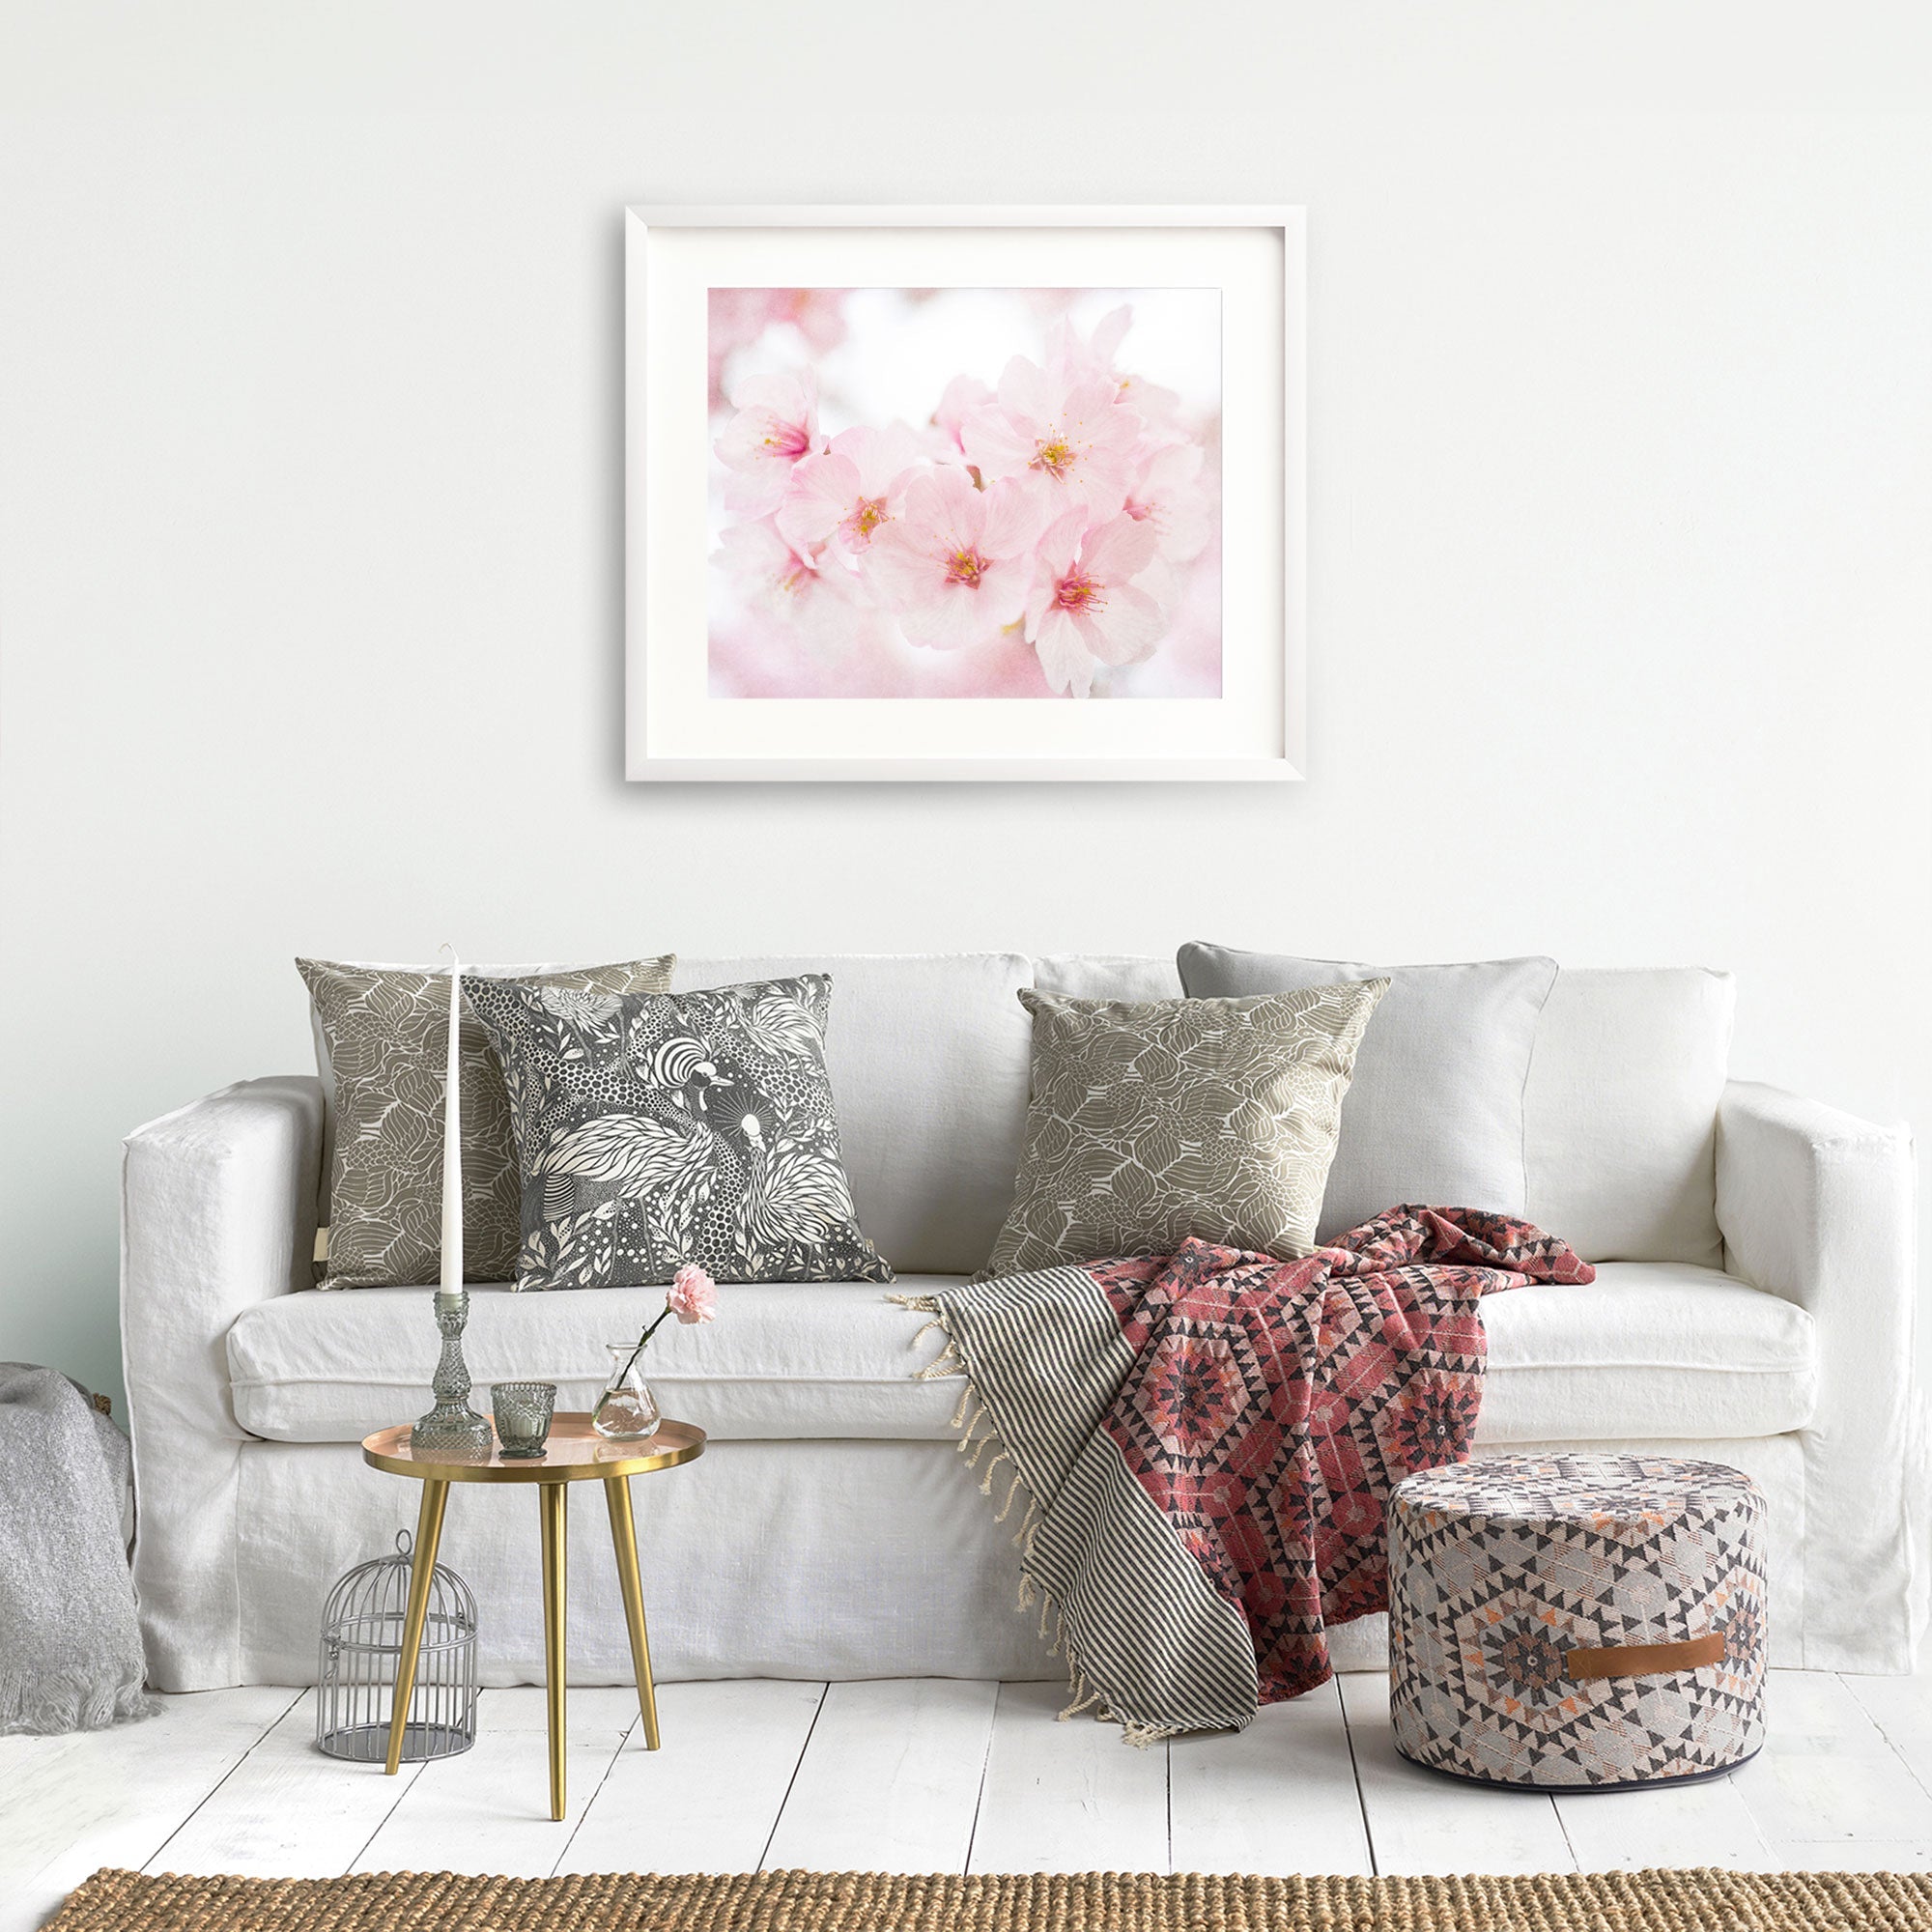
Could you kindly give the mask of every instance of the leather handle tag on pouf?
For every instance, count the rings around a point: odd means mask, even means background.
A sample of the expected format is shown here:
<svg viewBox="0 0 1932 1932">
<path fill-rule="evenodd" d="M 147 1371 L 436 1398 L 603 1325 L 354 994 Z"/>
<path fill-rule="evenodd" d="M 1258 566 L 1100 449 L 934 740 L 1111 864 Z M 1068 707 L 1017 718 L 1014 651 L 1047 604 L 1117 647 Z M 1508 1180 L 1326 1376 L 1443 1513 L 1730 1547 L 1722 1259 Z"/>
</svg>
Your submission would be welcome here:
<svg viewBox="0 0 1932 1932">
<path fill-rule="evenodd" d="M 1574 1648 L 1566 1653 L 1566 1670 L 1571 1680 L 1585 1681 L 1615 1677 L 1652 1675 L 1691 1669 L 1722 1661 L 1726 1653 L 1725 1633 L 1719 1629 L 1700 1637 L 1658 1644 Z"/>
</svg>

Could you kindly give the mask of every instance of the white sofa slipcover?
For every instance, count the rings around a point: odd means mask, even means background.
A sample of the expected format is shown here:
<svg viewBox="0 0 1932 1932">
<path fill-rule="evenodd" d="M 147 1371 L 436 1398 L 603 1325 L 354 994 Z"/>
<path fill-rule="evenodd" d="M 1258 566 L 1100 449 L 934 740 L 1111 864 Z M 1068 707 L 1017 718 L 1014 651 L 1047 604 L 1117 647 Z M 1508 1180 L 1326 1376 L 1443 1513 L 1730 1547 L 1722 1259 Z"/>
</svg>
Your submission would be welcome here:
<svg viewBox="0 0 1932 1932">
<path fill-rule="evenodd" d="M 1914 1575 L 1909 1526 L 1912 1166 L 1908 1138 L 1767 1089 L 1723 1085 L 1731 1009 L 1728 977 L 1691 971 L 1563 974 L 1546 1010 L 1525 1104 L 1530 1212 L 1601 1264 L 1596 1286 L 1519 1290 L 1485 1304 L 1492 1359 L 1477 1447 L 1673 1446 L 1745 1467 L 1772 1497 L 1774 1649 L 1780 1662 L 1896 1671 L 1910 1667 Z M 423 1291 L 319 1292 L 308 1286 L 326 1107 L 317 1079 L 243 1082 L 136 1130 L 124 1150 L 123 1329 L 141 1510 L 135 1570 L 155 1683 L 175 1690 L 311 1678 L 322 1599 L 341 1569 L 387 1547 L 414 1496 L 359 1463 L 358 1436 L 424 1407 L 436 1341 Z M 652 1364 L 669 1406 L 713 1431 L 714 1447 L 692 1468 L 633 1486 L 661 1674 L 1055 1676 L 1034 1624 L 1011 1613 L 1018 1557 L 949 1439 L 955 1387 L 910 1379 L 931 1347 L 874 1286 L 727 1286 L 719 1325 L 660 1335 Z M 810 968 L 835 976 L 828 1056 L 862 1222 L 917 1290 L 982 1261 L 1009 1195 L 1025 1107 L 1028 1037 L 1018 985 L 1117 997 L 1173 997 L 1179 980 L 1165 960 L 993 954 L 683 961 L 678 983 L 695 986 Z M 482 1289 L 467 1339 L 474 1375 L 544 1375 L 587 1404 L 606 1342 L 634 1333 L 656 1293 L 622 1289 L 526 1297 Z M 541 1681 L 534 1525 L 512 1492 L 482 1489 L 451 1507 L 443 1554 L 478 1589 L 486 1682 Z M 573 1554 L 572 1679 L 621 1682 L 628 1663 L 609 1552 L 587 1519 Z M 1377 1661 L 1379 1619 L 1342 1632 L 1338 1661 Z"/>
</svg>

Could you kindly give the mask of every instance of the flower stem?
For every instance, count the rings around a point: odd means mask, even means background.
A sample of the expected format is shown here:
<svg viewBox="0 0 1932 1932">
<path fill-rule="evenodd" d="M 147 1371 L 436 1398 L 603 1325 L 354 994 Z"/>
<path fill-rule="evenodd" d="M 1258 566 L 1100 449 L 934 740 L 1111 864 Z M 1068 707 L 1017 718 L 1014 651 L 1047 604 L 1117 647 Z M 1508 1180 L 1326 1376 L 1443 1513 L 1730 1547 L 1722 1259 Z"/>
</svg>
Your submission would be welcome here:
<svg viewBox="0 0 1932 1932">
<path fill-rule="evenodd" d="M 668 1298 L 665 1308 L 656 1319 L 645 1326 L 636 1347 L 616 1379 L 620 1380 L 627 1376 L 658 1326 L 667 1319 L 670 1312 L 670 1306 Z"/>
</svg>

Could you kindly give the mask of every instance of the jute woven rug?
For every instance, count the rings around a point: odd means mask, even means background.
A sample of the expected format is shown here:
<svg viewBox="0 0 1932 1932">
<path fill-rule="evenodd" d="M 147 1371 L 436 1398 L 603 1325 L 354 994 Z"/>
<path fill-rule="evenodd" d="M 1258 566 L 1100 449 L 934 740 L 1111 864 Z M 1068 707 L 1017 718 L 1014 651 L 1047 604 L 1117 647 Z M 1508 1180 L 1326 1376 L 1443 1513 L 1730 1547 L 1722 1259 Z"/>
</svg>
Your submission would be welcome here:
<svg viewBox="0 0 1932 1932">
<path fill-rule="evenodd" d="M 1370 1878 L 1098 1874 L 979 1877 L 780 1872 L 752 1876 L 588 1876 L 537 1880 L 442 1874 L 379 1874 L 326 1880 L 159 1877 L 104 1869 L 72 1894 L 47 1932 L 1889 1932 L 1932 1928 L 1932 1874 L 1753 1874 L 1703 1869 L 1528 1877 Z"/>
</svg>

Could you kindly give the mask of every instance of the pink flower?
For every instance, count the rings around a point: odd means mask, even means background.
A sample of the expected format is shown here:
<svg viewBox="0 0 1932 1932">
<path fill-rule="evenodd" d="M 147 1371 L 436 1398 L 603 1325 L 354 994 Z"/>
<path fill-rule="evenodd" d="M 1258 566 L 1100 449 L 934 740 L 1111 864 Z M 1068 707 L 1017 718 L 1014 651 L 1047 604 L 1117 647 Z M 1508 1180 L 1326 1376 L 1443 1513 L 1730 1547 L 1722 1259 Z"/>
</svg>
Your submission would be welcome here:
<svg viewBox="0 0 1932 1932">
<path fill-rule="evenodd" d="M 876 536 L 867 556 L 867 575 L 894 611 L 907 639 L 916 645 L 950 650 L 983 639 L 1020 617 L 1030 576 L 1025 556 L 1039 526 L 1037 518 L 1020 486 L 1001 483 L 981 492 L 955 467 L 916 478 L 906 493 L 904 513 Z"/>
<path fill-rule="evenodd" d="M 1054 327 L 1049 347 L 1049 372 L 1067 384 L 1082 381 L 1112 380 L 1118 388 L 1125 384 L 1114 367 L 1117 354 L 1132 323 L 1132 308 L 1124 303 L 1108 313 L 1096 326 L 1091 338 L 1083 339 L 1069 318 L 1063 316 Z"/>
<path fill-rule="evenodd" d="M 1096 665 L 1122 666 L 1148 654 L 1162 634 L 1163 620 L 1155 600 L 1132 582 L 1154 559 L 1157 538 L 1151 523 L 1122 516 L 1083 533 L 1083 515 L 1075 510 L 1059 520 L 1040 541 L 1033 584 L 1026 601 L 1026 638 L 1035 647 L 1047 681 L 1053 690 L 1087 697 Z"/>
<path fill-rule="evenodd" d="M 797 328 L 817 355 L 837 346 L 846 334 L 843 307 L 847 290 L 712 288 L 708 299 L 708 352 L 711 408 L 724 408 L 723 379 L 728 357 L 736 351 L 755 343 L 768 327 L 789 324 Z"/>
<path fill-rule="evenodd" d="M 784 620 L 807 641 L 824 649 L 849 642 L 860 625 L 862 591 L 851 571 L 831 556 L 821 566 L 787 544 L 772 519 L 727 526 L 713 560 L 728 573 L 747 601 Z"/>
<path fill-rule="evenodd" d="M 1161 446 L 1142 458 L 1124 506 L 1126 515 L 1151 524 L 1157 534 L 1159 555 L 1177 564 L 1191 561 L 1206 548 L 1210 532 L 1208 497 L 1198 480 L 1203 465 L 1203 451 L 1198 443 L 1186 442 Z"/>
<path fill-rule="evenodd" d="M 1076 505 L 1094 523 L 1117 516 L 1125 500 L 1133 452 L 1143 426 L 1138 412 L 1116 402 L 1120 387 L 1112 376 L 1059 382 L 1027 358 L 1014 355 L 1003 375 L 997 402 L 969 410 L 962 425 L 963 451 L 987 482 L 1008 477 L 1022 481 L 1035 496 L 1043 518 L 1049 522 Z"/>
<path fill-rule="evenodd" d="M 932 416 L 932 424 L 939 434 L 937 439 L 941 451 L 952 455 L 955 460 L 963 455 L 962 428 L 965 417 L 973 410 L 993 401 L 993 393 L 981 381 L 961 373 L 950 381 Z"/>
<path fill-rule="evenodd" d="M 783 497 L 795 464 L 818 448 L 815 377 L 810 372 L 756 375 L 742 382 L 732 399 L 736 412 L 714 447 L 719 459 L 731 472 L 725 491 L 726 506 L 744 515 L 762 516 L 774 510 Z"/>
<path fill-rule="evenodd" d="M 1116 368 L 1116 356 L 1132 322 L 1132 307 L 1123 304 L 1105 315 L 1095 327 L 1091 338 L 1083 339 L 1071 321 L 1063 317 L 1054 329 L 1049 348 L 1047 368 L 1050 379 L 1069 387 L 1077 383 L 1105 381 L 1113 385 L 1114 400 L 1134 410 L 1142 418 L 1143 432 L 1176 432 L 1180 400 L 1174 391 Z"/>
<path fill-rule="evenodd" d="M 717 1286 L 705 1268 L 694 1263 L 685 1263 L 675 1271 L 667 1295 L 667 1307 L 686 1325 L 709 1322 L 715 1319 L 717 1312 Z"/>
<path fill-rule="evenodd" d="M 834 438 L 827 453 L 804 457 L 793 469 L 776 520 L 780 534 L 801 554 L 814 553 L 829 542 L 845 555 L 856 557 L 869 546 L 878 530 L 898 516 L 920 454 L 915 434 L 900 422 L 881 431 L 865 427 L 850 429 Z"/>
</svg>

